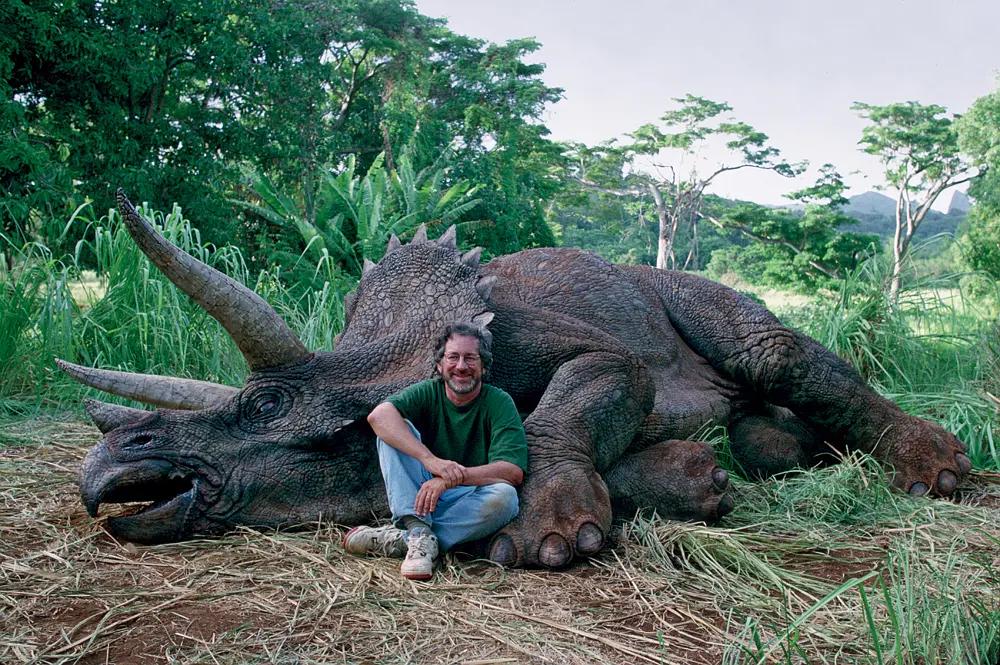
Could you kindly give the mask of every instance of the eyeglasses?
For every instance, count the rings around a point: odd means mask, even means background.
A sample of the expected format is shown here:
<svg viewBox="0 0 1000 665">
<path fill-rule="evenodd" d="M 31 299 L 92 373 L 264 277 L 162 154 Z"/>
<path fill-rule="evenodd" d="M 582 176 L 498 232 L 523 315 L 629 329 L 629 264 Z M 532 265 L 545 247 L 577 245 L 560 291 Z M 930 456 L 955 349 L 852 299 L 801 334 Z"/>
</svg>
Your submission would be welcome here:
<svg viewBox="0 0 1000 665">
<path fill-rule="evenodd" d="M 481 360 L 480 354 L 466 354 L 450 353 L 443 356 L 443 360 L 450 365 L 454 365 L 458 364 L 460 360 L 464 360 L 466 365 L 471 366 L 475 366 L 479 364 Z"/>
</svg>

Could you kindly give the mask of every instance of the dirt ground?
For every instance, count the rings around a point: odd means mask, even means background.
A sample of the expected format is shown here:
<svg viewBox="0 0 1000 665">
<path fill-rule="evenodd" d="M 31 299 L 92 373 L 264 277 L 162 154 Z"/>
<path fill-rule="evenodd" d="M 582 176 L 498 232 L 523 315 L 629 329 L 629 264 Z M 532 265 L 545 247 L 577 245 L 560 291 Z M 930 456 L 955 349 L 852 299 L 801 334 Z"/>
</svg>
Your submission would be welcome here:
<svg viewBox="0 0 1000 665">
<path fill-rule="evenodd" d="M 848 546 L 773 532 L 765 538 L 744 525 L 732 529 L 662 524 L 649 532 L 626 524 L 615 547 L 566 571 L 510 571 L 465 555 L 449 556 L 432 582 L 411 583 L 398 576 L 398 561 L 349 557 L 340 552 L 341 528 L 323 525 L 293 533 L 239 532 L 224 538 L 145 548 L 115 541 L 82 509 L 74 483 L 79 462 L 100 435 L 89 425 L 70 421 L 33 420 L 3 431 L 0 443 L 0 663 L 481 663 L 693 663 L 754 662 L 745 654 L 756 653 L 764 661 L 783 660 L 784 647 L 757 648 L 754 640 L 779 634 L 782 611 L 794 617 L 819 600 L 821 593 L 879 568 L 895 532 Z M 794 635 L 801 652 L 823 654 L 816 662 L 867 662 L 843 636 L 865 630 L 856 606 L 835 602 L 822 606 L 832 613 Z M 999 523 L 1000 483 L 987 476 L 968 492 L 985 522 Z M 999 532 L 963 541 L 995 558 Z M 696 556 L 702 547 L 729 547 L 747 560 L 720 549 L 710 559 Z M 728 576 L 745 582 L 746 589 L 734 590 Z"/>
</svg>

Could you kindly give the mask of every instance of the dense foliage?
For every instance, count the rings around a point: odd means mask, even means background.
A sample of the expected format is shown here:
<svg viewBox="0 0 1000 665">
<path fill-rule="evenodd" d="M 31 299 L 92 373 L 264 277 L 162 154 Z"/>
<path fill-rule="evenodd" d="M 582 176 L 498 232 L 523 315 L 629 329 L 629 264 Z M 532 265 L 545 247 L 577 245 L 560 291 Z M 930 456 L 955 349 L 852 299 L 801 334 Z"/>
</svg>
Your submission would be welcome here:
<svg viewBox="0 0 1000 665">
<path fill-rule="evenodd" d="M 965 247 L 967 259 L 971 267 L 984 272 L 996 280 L 1000 280 L 1000 89 L 977 100 L 959 122 L 959 141 L 962 148 L 985 173 L 971 183 L 970 194 L 976 201 Z"/>
<path fill-rule="evenodd" d="M 529 39 L 497 46 L 454 34 L 439 21 L 420 15 L 407 0 L 321 0 L 317 2 L 230 1 L 226 0 L 133 3 L 73 1 L 56 4 L 30 1 L 5 4 L 0 30 L 0 70 L 4 95 L 0 113 L 5 129 L 0 136 L 0 214 L 5 232 L 44 239 L 53 249 L 69 249 L 82 234 L 78 227 L 64 234 L 58 222 L 87 199 L 99 210 L 110 206 L 113 188 L 123 186 L 138 200 L 178 203 L 211 241 L 234 240 L 252 252 L 258 235 L 269 230 L 259 223 L 240 226 L 229 198 L 252 198 L 241 172 L 267 178 L 300 205 L 306 222 L 316 223 L 318 192 L 331 170 L 340 171 L 352 154 L 363 172 L 381 155 L 391 171 L 403 146 L 412 143 L 411 166 L 419 172 L 450 147 L 456 153 L 451 178 L 476 182 L 481 204 L 467 218 L 483 221 L 474 231 L 476 240 L 499 252 L 527 245 L 553 242 L 542 217 L 542 204 L 557 185 L 545 168 L 558 151 L 545 138 L 547 131 L 537 121 L 545 105 L 560 95 L 538 78 L 544 67 L 522 61 L 539 46 Z"/>
<path fill-rule="evenodd" d="M 721 276 L 731 272 L 752 283 L 783 288 L 794 288 L 811 292 L 821 287 L 833 287 L 861 264 L 864 259 L 878 252 L 880 240 L 875 236 L 845 231 L 856 221 L 840 211 L 847 202 L 844 182 L 831 164 L 821 167 L 821 175 L 814 185 L 786 195 L 790 199 L 799 203 L 800 210 L 776 209 L 750 203 L 737 204 L 708 219 L 721 229 L 734 231 L 751 242 L 747 247 L 729 247 L 713 252 L 709 268 L 711 273 Z"/>
</svg>

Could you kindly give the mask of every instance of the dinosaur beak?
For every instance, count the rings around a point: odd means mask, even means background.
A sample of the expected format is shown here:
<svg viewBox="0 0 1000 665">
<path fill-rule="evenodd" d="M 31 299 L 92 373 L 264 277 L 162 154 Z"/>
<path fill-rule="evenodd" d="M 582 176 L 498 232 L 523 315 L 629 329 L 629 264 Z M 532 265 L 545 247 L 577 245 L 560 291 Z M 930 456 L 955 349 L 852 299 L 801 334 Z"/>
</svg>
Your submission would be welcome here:
<svg viewBox="0 0 1000 665">
<path fill-rule="evenodd" d="M 103 503 L 145 503 L 131 515 L 108 518 L 107 530 L 117 538 L 144 544 L 174 542 L 185 537 L 189 514 L 194 505 L 198 482 L 165 460 L 150 459 L 124 463 L 116 462 L 111 456 L 106 443 L 102 440 L 85 458 L 80 475 L 80 487 L 81 499 L 89 514 L 96 517 Z"/>
</svg>

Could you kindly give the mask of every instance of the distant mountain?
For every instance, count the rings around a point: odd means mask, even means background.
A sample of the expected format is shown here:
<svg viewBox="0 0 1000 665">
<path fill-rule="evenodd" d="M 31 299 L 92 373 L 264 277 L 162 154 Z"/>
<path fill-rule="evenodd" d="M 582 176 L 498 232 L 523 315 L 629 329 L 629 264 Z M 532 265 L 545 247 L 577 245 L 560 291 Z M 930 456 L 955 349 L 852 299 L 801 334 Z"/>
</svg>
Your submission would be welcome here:
<svg viewBox="0 0 1000 665">
<path fill-rule="evenodd" d="M 865 216 L 874 215 L 888 217 L 894 220 L 895 214 L 896 203 L 894 199 L 882 194 L 875 192 L 865 192 L 865 193 L 850 197 L 847 204 L 843 209 L 843 213 L 853 216 Z"/>
<path fill-rule="evenodd" d="M 841 209 L 843 213 L 855 219 L 858 223 L 841 226 L 840 231 L 871 234 L 886 238 L 894 235 L 896 199 L 877 192 L 870 191 L 850 197 L 847 204 Z M 916 238 L 926 238 L 941 234 L 955 235 L 959 224 L 965 219 L 971 203 L 964 193 L 955 191 L 952 195 L 947 214 L 931 209 L 916 233 Z M 775 205 L 762 204 L 769 208 L 780 208 L 796 213 L 802 213 L 806 207 L 798 203 L 788 203 Z"/>
<path fill-rule="evenodd" d="M 964 215 L 970 211 L 971 203 L 967 195 L 963 192 L 956 190 L 952 195 L 947 211 L 947 215 L 958 214 Z"/>
<path fill-rule="evenodd" d="M 849 202 L 843 209 L 844 213 L 856 219 L 859 223 L 846 226 L 841 230 L 874 234 L 884 237 L 893 236 L 895 228 L 895 211 L 896 203 L 894 199 L 876 192 L 866 192 L 849 198 Z M 947 215 L 931 209 L 915 235 L 924 238 L 944 233 L 954 235 L 958 226 L 964 219 L 968 210 L 968 199 L 960 192 L 956 192 L 952 197 Z"/>
</svg>

